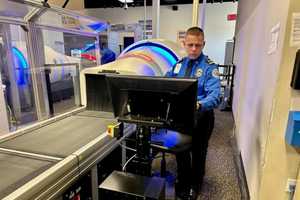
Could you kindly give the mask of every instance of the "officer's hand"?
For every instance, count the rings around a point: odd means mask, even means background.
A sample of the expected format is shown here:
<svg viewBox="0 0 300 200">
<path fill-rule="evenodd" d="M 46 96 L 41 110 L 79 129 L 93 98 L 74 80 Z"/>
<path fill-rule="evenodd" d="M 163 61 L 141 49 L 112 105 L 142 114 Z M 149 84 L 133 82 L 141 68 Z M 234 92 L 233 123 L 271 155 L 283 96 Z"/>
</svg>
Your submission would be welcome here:
<svg viewBox="0 0 300 200">
<path fill-rule="evenodd" d="M 198 100 L 197 102 L 197 107 L 196 105 L 197 110 L 200 110 L 201 108 L 201 104 Z"/>
</svg>

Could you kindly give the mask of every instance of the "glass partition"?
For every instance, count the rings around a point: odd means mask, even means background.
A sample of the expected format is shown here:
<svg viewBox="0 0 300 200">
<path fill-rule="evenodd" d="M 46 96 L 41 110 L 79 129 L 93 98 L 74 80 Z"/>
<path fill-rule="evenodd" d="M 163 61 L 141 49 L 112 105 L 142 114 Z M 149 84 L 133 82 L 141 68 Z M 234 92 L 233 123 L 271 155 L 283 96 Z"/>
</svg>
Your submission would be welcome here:
<svg viewBox="0 0 300 200">
<path fill-rule="evenodd" d="M 97 43 L 97 38 L 93 37 L 75 34 L 56 31 L 48 30 L 42 30 L 44 48 L 45 58 L 45 63 L 48 64 L 76 63 L 80 63 L 81 69 L 87 67 L 93 67 L 97 65 L 97 60 L 96 53 L 99 49 Z"/>
<path fill-rule="evenodd" d="M 80 106 L 80 97 L 79 72 L 82 68 L 89 67 L 97 66 L 96 52 L 98 48 L 96 44 L 98 38 L 50 30 L 42 30 L 43 45 L 45 61 L 44 72 L 45 72 L 48 98 L 50 115 L 53 116 L 69 111 Z"/>
<path fill-rule="evenodd" d="M 30 71 L 30 66 L 28 60 L 27 50 L 27 46 L 25 42 L 25 38 L 24 31 L 20 26 L 16 25 L 0 24 L 0 50 L 1 54 L 0 59 L 0 65 L 2 85 L 4 86 L 4 93 L 7 113 L 8 117 L 9 127 L 11 131 L 15 130 L 19 127 L 37 120 L 36 110 L 35 106 L 33 89 L 32 84 L 32 79 Z"/>
<path fill-rule="evenodd" d="M 61 114 L 81 106 L 80 95 L 79 72 L 79 63 L 68 63 L 66 64 L 46 64 L 44 68 L 45 72 L 48 97 L 50 112 L 51 116 Z"/>
</svg>

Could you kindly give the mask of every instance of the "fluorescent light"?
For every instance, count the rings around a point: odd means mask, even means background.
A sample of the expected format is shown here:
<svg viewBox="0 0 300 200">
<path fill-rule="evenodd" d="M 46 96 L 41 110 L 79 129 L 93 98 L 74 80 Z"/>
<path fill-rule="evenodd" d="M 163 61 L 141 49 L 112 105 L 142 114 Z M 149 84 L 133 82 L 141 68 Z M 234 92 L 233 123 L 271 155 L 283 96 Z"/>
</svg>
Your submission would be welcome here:
<svg viewBox="0 0 300 200">
<path fill-rule="evenodd" d="M 133 0 L 117 0 L 123 3 L 133 3 Z"/>
</svg>

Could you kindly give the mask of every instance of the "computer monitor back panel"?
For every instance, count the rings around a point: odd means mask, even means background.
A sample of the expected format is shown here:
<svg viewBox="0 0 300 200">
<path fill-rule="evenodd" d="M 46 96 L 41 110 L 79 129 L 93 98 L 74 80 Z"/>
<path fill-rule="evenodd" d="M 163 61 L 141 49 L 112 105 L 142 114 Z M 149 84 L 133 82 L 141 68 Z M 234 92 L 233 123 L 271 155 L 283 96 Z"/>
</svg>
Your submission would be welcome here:
<svg viewBox="0 0 300 200">
<path fill-rule="evenodd" d="M 157 119 L 168 120 L 173 129 L 188 129 L 194 127 L 197 93 L 197 79 L 170 78 L 164 77 L 131 76 L 117 75 L 107 75 L 106 78 L 112 102 L 114 113 L 116 117 L 122 117 L 128 114 Z"/>
</svg>

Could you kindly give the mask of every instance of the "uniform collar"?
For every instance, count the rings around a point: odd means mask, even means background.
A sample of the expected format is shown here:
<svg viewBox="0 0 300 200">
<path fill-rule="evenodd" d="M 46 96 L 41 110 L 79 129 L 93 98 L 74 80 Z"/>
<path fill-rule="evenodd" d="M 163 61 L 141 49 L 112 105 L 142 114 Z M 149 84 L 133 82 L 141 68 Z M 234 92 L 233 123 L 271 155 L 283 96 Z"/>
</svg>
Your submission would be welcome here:
<svg viewBox="0 0 300 200">
<path fill-rule="evenodd" d="M 200 56 L 195 59 L 192 59 L 196 62 L 194 63 L 200 63 L 202 61 L 204 61 L 202 60 L 206 57 L 205 56 L 202 52 L 200 55 Z M 187 59 L 187 61 L 190 61 L 191 60 L 188 56 Z"/>
</svg>

